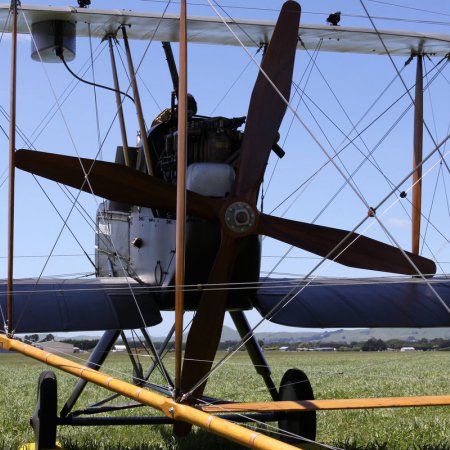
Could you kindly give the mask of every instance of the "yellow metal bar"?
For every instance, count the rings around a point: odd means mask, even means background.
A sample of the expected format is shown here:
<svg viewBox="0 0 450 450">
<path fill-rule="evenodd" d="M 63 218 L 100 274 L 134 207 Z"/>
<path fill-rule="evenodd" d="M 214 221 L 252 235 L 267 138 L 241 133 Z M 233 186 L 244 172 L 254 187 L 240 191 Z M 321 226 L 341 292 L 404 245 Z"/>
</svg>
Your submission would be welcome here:
<svg viewBox="0 0 450 450">
<path fill-rule="evenodd" d="M 377 398 L 343 399 L 317 400 L 288 401 L 270 402 L 236 403 L 205 406 L 201 408 L 203 411 L 211 413 L 250 412 L 312 411 L 323 410 L 358 409 L 389 408 L 405 407 L 444 406 L 450 406 L 450 395 L 442 396 L 393 397 Z"/>
<path fill-rule="evenodd" d="M 157 409 L 163 412 L 166 416 L 180 421 L 184 421 L 200 427 L 208 431 L 250 448 L 261 450 L 294 450 L 299 448 L 282 442 L 215 416 L 211 415 L 187 405 L 180 404 L 169 398 L 123 381 L 101 372 L 93 370 L 65 358 L 38 349 L 22 342 L 8 338 L 0 334 L 0 348 L 7 350 L 15 351 L 88 381 L 137 401 L 143 404 Z"/>
</svg>

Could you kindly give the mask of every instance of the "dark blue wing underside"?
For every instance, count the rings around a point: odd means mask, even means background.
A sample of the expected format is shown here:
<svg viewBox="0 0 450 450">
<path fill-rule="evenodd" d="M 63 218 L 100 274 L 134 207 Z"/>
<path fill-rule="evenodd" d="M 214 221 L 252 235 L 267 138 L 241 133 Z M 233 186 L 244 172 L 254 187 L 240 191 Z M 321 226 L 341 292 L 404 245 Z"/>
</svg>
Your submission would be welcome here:
<svg viewBox="0 0 450 450">
<path fill-rule="evenodd" d="M 247 287 L 247 291 L 259 313 L 275 323 L 293 327 L 322 328 L 431 327 L 450 327 L 450 314 L 442 302 L 450 309 L 450 280 L 433 278 L 429 285 L 419 279 L 322 280 L 309 283 L 304 282 L 298 286 L 298 279 L 262 279 L 257 290 Z M 155 326 L 162 321 L 160 310 L 173 310 L 173 294 L 163 295 L 151 288 L 121 279 L 98 278 L 77 280 L 45 279 L 36 284 L 36 280 L 19 280 L 14 283 L 13 329 L 18 333 L 33 333 L 130 329 Z M 0 284 L 0 309 L 6 318 L 6 282 Z M 238 303 L 231 301 L 232 309 L 240 309 Z M 248 309 L 248 303 L 242 305 L 242 309 Z"/>
<path fill-rule="evenodd" d="M 295 280 L 289 279 L 282 280 L 266 279 L 257 294 L 256 307 L 263 317 L 268 315 L 268 320 L 283 325 L 297 327 L 328 328 L 343 327 L 347 328 L 404 327 L 450 327 L 450 279 L 433 279 L 429 281 L 430 285 L 419 279 L 377 280 L 328 280 L 311 282 L 308 286 L 302 285 L 295 288 Z M 447 310 L 442 302 L 447 305 Z"/>
</svg>

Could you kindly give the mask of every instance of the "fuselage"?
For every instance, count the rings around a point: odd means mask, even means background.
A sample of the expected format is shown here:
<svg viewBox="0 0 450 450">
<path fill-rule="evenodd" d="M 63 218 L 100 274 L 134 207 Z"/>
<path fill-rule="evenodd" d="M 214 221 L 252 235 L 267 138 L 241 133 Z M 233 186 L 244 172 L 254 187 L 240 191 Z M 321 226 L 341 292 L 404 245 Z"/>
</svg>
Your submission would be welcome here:
<svg viewBox="0 0 450 450">
<path fill-rule="evenodd" d="M 97 211 L 96 258 L 99 277 L 127 276 L 147 285 L 167 287 L 174 285 L 175 271 L 175 239 L 176 217 L 172 211 L 165 211 L 108 201 L 104 201 Z M 195 116 L 189 119 L 188 132 L 186 186 L 189 190 L 208 197 L 225 198 L 232 194 L 242 134 L 237 128 L 244 123 L 245 118 L 228 119 L 223 117 L 205 117 Z M 218 224 L 189 215 L 186 220 L 185 305 L 187 309 L 195 309 L 215 259 L 220 242 L 220 229 Z M 176 121 L 169 119 L 153 126 L 148 135 L 151 152 L 153 175 L 169 183 L 176 184 L 177 148 L 177 136 Z M 241 240 L 238 259 L 233 270 L 232 283 L 256 283 L 259 278 L 261 247 L 259 236 L 250 236 Z M 230 293 L 229 309 L 251 308 L 251 290 L 233 289 Z M 147 172 L 142 145 L 131 150 L 131 162 L 139 171 Z M 160 301 L 160 309 L 173 309 L 173 291 L 165 288 Z M 122 147 L 118 147 L 116 163 L 124 163 Z"/>
</svg>

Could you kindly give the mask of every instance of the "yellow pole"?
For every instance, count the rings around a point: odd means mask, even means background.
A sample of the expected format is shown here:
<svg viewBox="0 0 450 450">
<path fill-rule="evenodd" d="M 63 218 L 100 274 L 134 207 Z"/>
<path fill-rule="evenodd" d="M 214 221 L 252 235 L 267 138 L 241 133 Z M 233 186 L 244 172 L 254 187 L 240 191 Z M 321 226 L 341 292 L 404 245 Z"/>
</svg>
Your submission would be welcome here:
<svg viewBox="0 0 450 450">
<path fill-rule="evenodd" d="M 137 401 L 143 404 L 160 410 L 167 416 L 175 420 L 184 421 L 200 427 L 208 431 L 250 448 L 261 450 L 294 450 L 299 448 L 279 441 L 257 432 L 238 425 L 189 406 L 178 403 L 171 399 L 113 377 L 107 374 L 91 369 L 67 359 L 44 351 L 0 334 L 0 349 L 15 351 L 88 381 Z"/>
</svg>

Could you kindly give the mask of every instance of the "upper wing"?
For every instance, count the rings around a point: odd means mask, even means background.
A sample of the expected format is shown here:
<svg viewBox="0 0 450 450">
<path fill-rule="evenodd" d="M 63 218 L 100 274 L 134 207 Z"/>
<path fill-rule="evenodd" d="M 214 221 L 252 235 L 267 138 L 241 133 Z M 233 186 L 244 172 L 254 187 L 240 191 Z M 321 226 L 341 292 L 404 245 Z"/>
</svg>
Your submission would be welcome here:
<svg viewBox="0 0 450 450">
<path fill-rule="evenodd" d="M 271 321 L 279 324 L 297 327 L 330 328 L 413 327 L 450 327 L 450 315 L 428 284 L 419 279 L 386 279 L 326 280 L 298 283 L 298 280 L 288 279 L 265 279 L 257 294 L 256 306 L 260 313 Z M 428 281 L 446 305 L 450 309 L 450 280 L 435 278 Z"/>
<path fill-rule="evenodd" d="M 132 329 L 156 325 L 162 321 L 161 316 L 154 297 L 149 288 L 142 287 L 132 280 L 105 278 L 94 279 L 73 279 L 69 280 L 57 279 L 43 279 L 39 281 L 32 279 L 14 281 L 13 302 L 13 327 L 16 333 L 36 333 L 82 331 L 93 331 L 113 329 Z M 0 285 L 0 310 L 6 315 L 6 284 L 4 280 Z"/>
<path fill-rule="evenodd" d="M 120 25 L 129 25 L 128 33 L 129 39 L 167 41 L 179 41 L 179 16 L 171 14 L 144 13 L 122 10 L 102 10 L 67 7 L 55 7 L 22 5 L 18 21 L 18 32 L 27 34 L 32 23 L 50 20 L 62 20 L 77 23 L 77 36 L 95 36 L 103 38 L 107 33 L 115 33 Z M 322 51 L 386 54 L 381 38 L 391 54 L 409 56 L 416 52 L 445 56 L 450 50 L 450 36 L 442 34 L 427 34 L 408 31 L 389 31 L 379 30 L 379 34 L 372 29 L 315 25 L 300 25 L 299 30 L 300 41 L 297 48 L 316 49 L 319 43 Z M 193 42 L 226 45 L 239 45 L 235 37 L 218 17 L 189 17 L 187 27 L 188 41 Z M 273 32 L 275 23 L 268 21 L 234 20 L 227 19 L 227 23 L 245 46 L 256 46 L 269 42 Z M 9 5 L 0 5 L 0 29 L 10 32 L 9 13 Z"/>
</svg>

